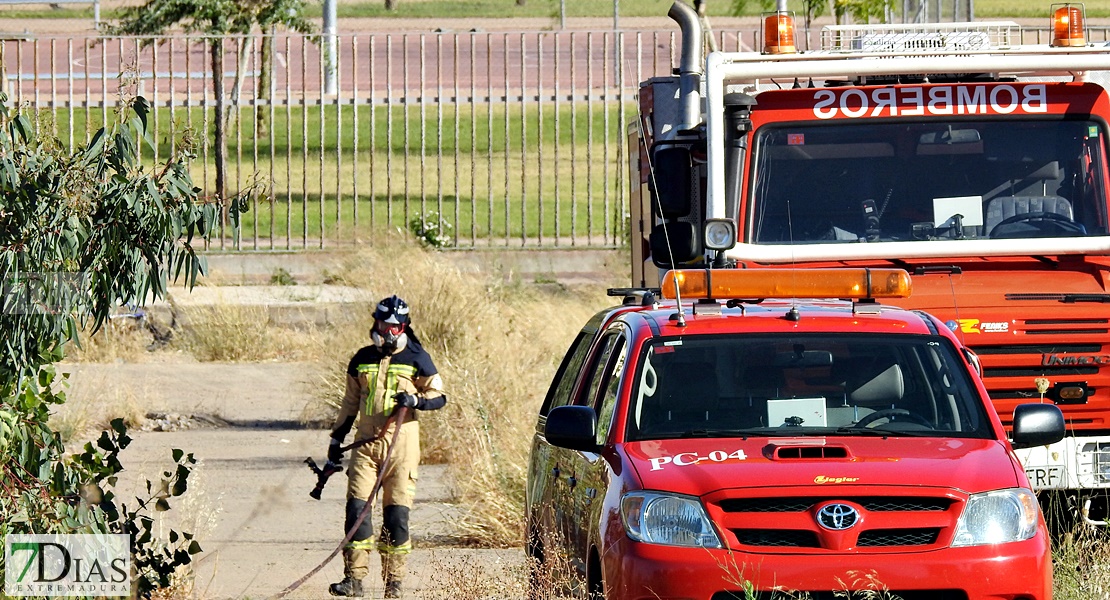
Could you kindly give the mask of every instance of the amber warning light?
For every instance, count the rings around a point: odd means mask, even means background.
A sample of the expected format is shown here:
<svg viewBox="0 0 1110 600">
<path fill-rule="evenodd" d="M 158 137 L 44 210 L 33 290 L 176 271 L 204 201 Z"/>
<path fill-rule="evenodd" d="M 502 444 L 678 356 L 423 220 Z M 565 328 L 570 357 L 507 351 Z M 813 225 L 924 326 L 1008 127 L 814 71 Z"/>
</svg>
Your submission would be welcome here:
<svg viewBox="0 0 1110 600">
<path fill-rule="evenodd" d="M 764 52 L 768 54 L 792 54 L 797 52 L 795 42 L 794 18 L 792 13 L 780 11 L 766 15 L 764 19 Z"/>
<path fill-rule="evenodd" d="M 677 290 L 682 298 L 697 299 L 822 298 L 868 299 L 875 298 L 904 298 L 911 294 L 911 280 L 909 274 L 902 269 L 869 269 L 863 268 L 841 269 L 800 269 L 769 268 L 763 269 L 672 270 L 662 280 L 661 293 L 664 298 L 675 299 Z"/>
<path fill-rule="evenodd" d="M 1058 47 L 1079 47 L 1085 45 L 1085 20 L 1084 5 L 1075 3 L 1052 4 L 1052 25 L 1053 37 L 1051 45 Z"/>
</svg>

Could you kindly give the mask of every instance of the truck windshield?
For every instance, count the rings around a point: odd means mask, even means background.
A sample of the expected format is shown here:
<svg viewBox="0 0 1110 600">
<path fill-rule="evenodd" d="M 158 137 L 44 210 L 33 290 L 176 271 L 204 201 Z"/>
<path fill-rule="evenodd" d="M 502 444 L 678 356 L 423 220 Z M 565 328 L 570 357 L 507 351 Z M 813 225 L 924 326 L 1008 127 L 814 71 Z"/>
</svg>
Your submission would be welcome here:
<svg viewBox="0 0 1110 600">
<path fill-rule="evenodd" d="M 756 135 L 751 165 L 754 200 L 748 219 L 750 240 L 759 244 L 836 243 L 970 239 L 1038 238 L 1107 235 L 1107 204 L 1105 199 L 1103 132 L 1096 122 L 1081 120 L 1009 120 L 913 123 L 849 123 L 766 125 Z"/>
<path fill-rule="evenodd" d="M 993 435 L 983 401 L 978 397 L 957 351 L 946 339 L 929 336 L 835 335 L 721 335 L 652 340 L 639 363 L 629 406 L 628 440 L 747 435 L 868 435 L 989 438 Z"/>
</svg>

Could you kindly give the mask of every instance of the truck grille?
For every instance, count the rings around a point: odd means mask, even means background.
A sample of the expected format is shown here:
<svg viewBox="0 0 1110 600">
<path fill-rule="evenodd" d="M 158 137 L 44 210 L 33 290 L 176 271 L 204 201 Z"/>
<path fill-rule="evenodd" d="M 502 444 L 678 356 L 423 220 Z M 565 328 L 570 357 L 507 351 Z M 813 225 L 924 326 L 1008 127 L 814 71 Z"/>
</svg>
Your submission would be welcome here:
<svg viewBox="0 0 1110 600">
<path fill-rule="evenodd" d="M 940 532 L 940 528 L 923 528 L 921 529 L 895 529 L 866 531 L 859 536 L 858 545 L 862 547 L 911 546 L 930 545 L 936 543 Z"/>
<path fill-rule="evenodd" d="M 937 495 L 921 496 L 919 490 L 901 495 L 860 494 L 856 496 L 801 495 L 793 496 L 739 497 L 738 491 L 727 491 L 706 498 L 714 518 L 725 532 L 732 534 L 731 547 L 746 547 L 751 551 L 774 549 L 778 552 L 876 552 L 888 548 L 911 548 L 928 551 L 949 538 L 962 507 L 962 501 L 951 496 Z M 860 518 L 857 525 L 838 530 L 828 529 L 819 524 L 819 512 L 830 504 L 845 505 L 857 512 Z"/>
<path fill-rule="evenodd" d="M 726 512 L 802 512 L 810 510 L 819 504 L 831 500 L 827 497 L 774 497 L 770 498 L 737 498 L 720 501 L 720 508 Z M 871 512 L 908 511 L 945 511 L 951 506 L 952 500 L 947 498 L 887 497 L 845 497 L 837 500 L 852 502 Z"/>
<path fill-rule="evenodd" d="M 1041 397 L 1036 388 L 1035 379 L 1045 377 L 1052 383 L 1081 383 L 1087 385 L 1088 397 L 1067 404 L 1090 404 L 1095 402 L 1099 389 L 1110 385 L 1110 352 L 1100 343 L 1083 342 L 1069 343 L 976 344 L 973 338 L 968 346 L 981 358 L 983 366 L 983 379 L 993 400 L 1025 400 Z M 1105 338 L 1107 329 L 1093 331 L 1087 328 L 1094 322 L 1105 322 L 1105 319 L 1032 319 L 1018 322 L 1017 339 L 1030 340 L 1030 336 L 1052 334 L 1080 340 L 1085 334 L 1096 333 Z M 1046 397 L 1058 401 L 1050 390 Z M 1081 420 L 1072 420 L 1072 426 L 1080 425 Z M 1003 417 L 1004 422 L 1008 422 L 1008 412 Z"/>
<path fill-rule="evenodd" d="M 750 546 L 775 547 L 817 548 L 821 546 L 814 531 L 794 530 L 733 530 L 741 544 Z"/>
<path fill-rule="evenodd" d="M 739 590 L 716 592 L 710 600 L 781 600 L 785 598 L 805 598 L 809 600 L 843 600 L 846 596 L 846 592 L 842 590 L 834 591 L 791 591 L 789 597 L 780 591 L 753 591 L 749 592 Z M 931 589 L 933 590 L 885 590 L 880 594 L 876 592 L 874 598 L 898 598 L 902 600 L 968 600 L 967 594 L 961 590 Z M 863 598 L 872 596 L 852 595 L 853 599 L 857 597 Z"/>
</svg>

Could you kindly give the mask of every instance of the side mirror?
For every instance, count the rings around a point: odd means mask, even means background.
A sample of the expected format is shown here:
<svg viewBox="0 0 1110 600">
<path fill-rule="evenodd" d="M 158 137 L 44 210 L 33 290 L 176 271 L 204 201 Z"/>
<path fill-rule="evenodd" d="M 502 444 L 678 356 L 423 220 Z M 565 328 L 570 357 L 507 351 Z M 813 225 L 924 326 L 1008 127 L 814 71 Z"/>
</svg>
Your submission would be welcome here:
<svg viewBox="0 0 1110 600">
<path fill-rule="evenodd" d="M 594 452 L 599 448 L 596 442 L 597 428 L 597 416 L 592 407 L 574 405 L 554 407 L 547 416 L 544 434 L 549 443 L 555 446 L 575 450 Z"/>
<path fill-rule="evenodd" d="M 982 369 L 981 362 L 978 356 L 968 348 L 964 347 L 962 351 L 966 359 L 970 363 L 977 374 L 982 378 Z"/>
<path fill-rule="evenodd" d="M 701 257 L 701 250 L 699 240 L 696 234 L 694 225 L 688 222 L 674 221 L 657 225 L 652 229 L 649 239 L 653 262 L 657 267 L 667 269 L 679 268 L 678 265 L 692 261 Z M 673 255 L 674 265 L 670 260 Z"/>
<path fill-rule="evenodd" d="M 688 146 L 667 145 L 654 148 L 651 162 L 654 172 L 649 182 L 649 188 L 653 197 L 653 209 L 661 210 L 661 216 L 668 219 L 687 217 L 691 212 L 693 201 L 692 187 L 693 165 L 691 150 Z"/>
<path fill-rule="evenodd" d="M 1063 439 L 1065 432 L 1065 424 L 1063 415 L 1059 407 L 1053 404 L 1023 404 L 1016 407 L 1014 413 L 1012 446 L 1016 449 L 1052 444 Z"/>
</svg>

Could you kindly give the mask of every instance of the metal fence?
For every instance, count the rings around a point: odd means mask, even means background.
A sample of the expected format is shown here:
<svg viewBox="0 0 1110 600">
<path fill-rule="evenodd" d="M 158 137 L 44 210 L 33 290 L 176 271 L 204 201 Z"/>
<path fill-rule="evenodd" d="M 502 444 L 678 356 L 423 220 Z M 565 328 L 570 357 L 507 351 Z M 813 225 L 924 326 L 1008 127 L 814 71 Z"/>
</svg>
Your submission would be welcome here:
<svg viewBox="0 0 1110 600">
<path fill-rule="evenodd" d="M 225 215 L 224 232 L 213 246 L 231 249 L 298 249 L 369 241 L 384 227 L 414 229 L 451 247 L 611 247 L 624 243 L 628 176 L 624 132 L 635 110 L 636 81 L 671 72 L 679 36 L 671 32 L 509 32 L 340 34 L 335 45 L 336 77 L 330 78 L 318 38 L 294 35 L 227 37 L 214 65 L 211 39 L 202 37 L 134 38 L 41 38 L 0 42 L 4 73 L 0 80 L 12 103 L 34 111 L 35 127 L 70 144 L 80 144 L 113 116 L 122 99 L 141 94 L 154 106 L 150 116 L 158 141 L 146 158 L 160 160 L 176 150 L 183 136 L 195 138 L 198 156 L 192 174 L 207 195 L 214 195 L 216 177 L 214 72 L 218 72 L 224 89 L 227 194 L 245 194 L 247 208 L 236 230 Z"/>
<path fill-rule="evenodd" d="M 368 243 L 385 228 L 409 228 L 446 247 L 611 247 L 625 244 L 629 177 L 625 131 L 635 120 L 637 83 L 651 76 L 669 75 L 678 63 L 678 31 L 547 31 L 516 33 L 465 32 L 343 34 L 326 46 L 317 38 L 295 35 L 225 37 L 222 54 L 212 52 L 214 39 L 201 37 L 130 38 L 64 37 L 0 40 L 0 89 L 9 95 L 9 104 L 32 110 L 37 129 L 72 145 L 85 143 L 96 129 L 113 118 L 122 99 L 142 94 L 153 106 L 149 119 L 158 135 L 146 159 L 166 159 L 186 139 L 195 144 L 194 178 L 208 196 L 214 195 L 216 178 L 214 72 L 223 84 L 226 193 L 247 198 L 236 229 L 225 210 L 221 234 L 212 244 L 217 249 L 282 250 Z M 715 31 L 715 45 L 724 50 L 750 49 L 757 44 L 757 31 Z M 1026 30 L 1026 41 L 1045 43 L 1043 31 Z M 329 68 L 327 47 L 334 47 L 334 77 Z"/>
</svg>

